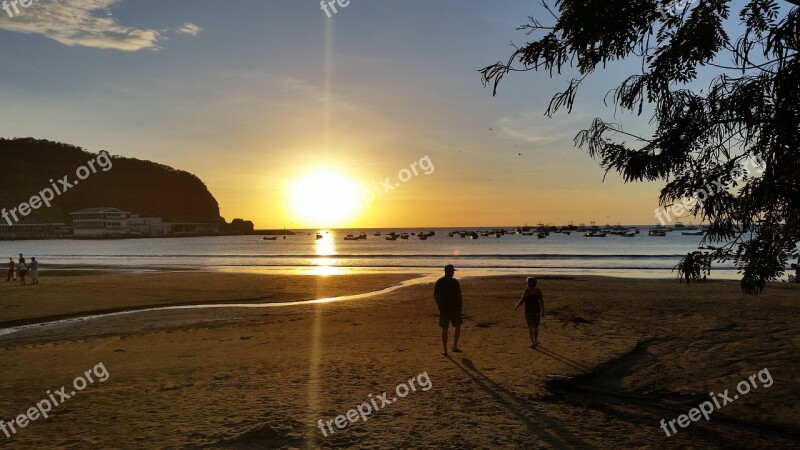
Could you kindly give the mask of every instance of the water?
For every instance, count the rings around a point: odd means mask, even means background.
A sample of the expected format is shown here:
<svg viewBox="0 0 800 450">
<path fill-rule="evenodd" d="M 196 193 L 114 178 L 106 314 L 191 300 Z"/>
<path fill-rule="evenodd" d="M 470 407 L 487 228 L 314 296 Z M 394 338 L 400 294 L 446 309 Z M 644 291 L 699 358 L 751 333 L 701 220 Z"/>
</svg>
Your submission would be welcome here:
<svg viewBox="0 0 800 450">
<path fill-rule="evenodd" d="M 674 277 L 672 270 L 682 256 L 698 248 L 702 236 L 683 236 L 679 231 L 668 233 L 666 237 L 651 237 L 647 235 L 648 227 L 640 226 L 641 234 L 631 238 L 609 235 L 604 238 L 588 238 L 577 232 L 567 235 L 551 233 L 545 240 L 533 236 L 511 235 L 482 237 L 476 240 L 448 236 L 449 228 L 358 230 L 331 230 L 323 233 L 324 239 L 315 240 L 316 230 L 299 232 L 293 236 L 280 237 L 275 241 L 264 241 L 261 236 L 242 236 L 83 241 L 69 240 L 0 242 L 0 256 L 14 256 L 21 252 L 28 256 L 37 256 L 43 272 L 49 269 L 113 268 L 131 270 L 194 269 L 228 271 L 330 274 L 377 271 L 409 271 L 432 272 L 452 262 L 460 271 L 459 276 L 513 273 L 536 274 L 583 274 L 637 277 Z M 407 240 L 386 241 L 384 235 L 389 231 L 414 233 L 435 231 L 436 235 L 423 241 L 414 236 Z M 714 266 L 713 278 L 736 278 L 736 271 L 731 264 Z M 363 231 L 368 234 L 368 240 L 346 241 L 342 238 L 349 233 L 358 234 Z M 383 235 L 378 238 L 372 235 L 379 230 Z"/>
</svg>

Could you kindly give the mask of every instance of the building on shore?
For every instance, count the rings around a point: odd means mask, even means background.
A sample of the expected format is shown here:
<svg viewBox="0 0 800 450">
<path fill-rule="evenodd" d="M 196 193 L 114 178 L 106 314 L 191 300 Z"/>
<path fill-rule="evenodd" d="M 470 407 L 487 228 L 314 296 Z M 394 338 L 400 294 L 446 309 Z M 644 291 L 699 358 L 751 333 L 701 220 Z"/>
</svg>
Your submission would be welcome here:
<svg viewBox="0 0 800 450">
<path fill-rule="evenodd" d="M 170 235 L 180 236 L 203 235 L 217 234 L 220 228 L 216 225 L 208 223 L 170 223 L 171 230 Z"/>
<path fill-rule="evenodd" d="M 99 207 L 97 208 L 89 208 L 70 213 L 73 229 L 74 236 L 93 237 L 119 237 L 128 235 L 130 232 L 130 226 L 128 221 L 132 213 L 109 207 Z"/>
<path fill-rule="evenodd" d="M 128 220 L 128 224 L 130 228 L 130 233 L 135 236 L 161 236 L 168 235 L 172 230 L 171 224 L 163 222 L 161 218 L 147 217 L 141 217 L 138 215 L 131 215 Z"/>
<path fill-rule="evenodd" d="M 74 237 L 96 238 L 111 237 L 117 238 L 122 237 L 144 237 L 212 235 L 219 233 L 219 226 L 211 223 L 165 222 L 161 218 L 153 217 L 144 217 L 114 208 L 108 207 L 90 208 L 70 213 L 73 226 L 73 233 Z"/>
<path fill-rule="evenodd" d="M 0 240 L 18 240 L 41 239 L 60 239 L 70 234 L 70 231 L 64 223 L 40 223 L 30 218 L 26 218 L 17 223 L 9 225 L 5 221 L 0 222 Z"/>
</svg>

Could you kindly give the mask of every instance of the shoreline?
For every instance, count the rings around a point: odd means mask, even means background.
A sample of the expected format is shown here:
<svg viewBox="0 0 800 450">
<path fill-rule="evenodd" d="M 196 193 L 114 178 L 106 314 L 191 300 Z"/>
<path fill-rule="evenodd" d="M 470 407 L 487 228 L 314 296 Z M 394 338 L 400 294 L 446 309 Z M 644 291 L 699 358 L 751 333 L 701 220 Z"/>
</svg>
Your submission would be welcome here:
<svg viewBox="0 0 800 450">
<path fill-rule="evenodd" d="M 40 275 L 53 274 L 57 276 L 70 275 L 122 274 L 173 273 L 187 272 L 200 273 L 228 273 L 313 276 L 323 275 L 332 276 L 359 274 L 414 274 L 423 273 L 430 274 L 442 272 L 440 265 L 418 266 L 329 266 L 312 264 L 291 266 L 283 265 L 222 265 L 211 266 L 166 264 L 162 266 L 152 265 L 87 265 L 65 264 L 48 264 L 40 269 Z M 678 280 L 677 272 L 672 269 L 610 268 L 564 268 L 542 267 L 478 267 L 457 265 L 462 276 L 477 277 L 508 276 L 560 276 L 583 277 L 604 277 L 628 279 Z M 735 268 L 720 268 L 715 270 L 707 281 L 739 281 L 741 276 Z M 771 282 L 778 284 L 789 282 L 784 279 Z M 788 279 L 790 272 L 786 271 L 784 278 Z"/>
<path fill-rule="evenodd" d="M 428 286 L 433 284 L 439 275 L 417 273 L 415 277 L 398 278 L 391 285 L 362 292 L 354 292 L 330 297 L 299 298 L 293 301 L 283 301 L 279 299 L 264 303 L 265 297 L 241 298 L 224 300 L 190 301 L 154 304 L 136 304 L 123 307 L 89 310 L 54 315 L 40 316 L 0 322 L 0 341 L 13 339 L 13 335 L 36 329 L 42 330 L 53 327 L 61 327 L 76 326 L 91 321 L 98 321 L 115 317 L 134 315 L 138 313 L 163 313 L 180 310 L 185 311 L 215 309 L 258 309 L 299 307 L 323 303 L 351 302 L 379 297 L 393 291 L 414 286 Z M 611 276 L 585 276 L 579 277 L 555 274 L 551 275 L 536 275 L 540 281 L 567 280 L 626 284 L 632 282 L 664 282 L 663 278 L 627 278 Z M 500 274 L 498 275 L 470 275 L 457 277 L 461 280 L 494 281 L 507 281 L 511 279 L 522 279 L 522 276 Z M 706 286 L 720 283 L 731 284 L 734 280 L 708 280 L 701 284 Z M 343 274 L 331 275 L 336 277 L 369 276 L 370 272 L 358 274 Z M 187 273 L 179 271 L 155 271 L 149 274 L 168 275 L 174 273 Z M 142 276 L 149 273 L 127 272 L 122 275 L 128 277 Z M 96 271 L 92 275 L 120 275 L 114 272 Z M 197 273 L 220 274 L 216 271 L 195 271 Z M 773 289 L 785 283 L 772 283 L 769 287 Z M 259 274 L 267 278 L 276 275 Z M 288 276 L 312 276 L 308 274 Z M 786 284 L 788 289 L 792 289 L 792 285 Z M 684 286 L 675 279 L 677 285 Z"/>
</svg>

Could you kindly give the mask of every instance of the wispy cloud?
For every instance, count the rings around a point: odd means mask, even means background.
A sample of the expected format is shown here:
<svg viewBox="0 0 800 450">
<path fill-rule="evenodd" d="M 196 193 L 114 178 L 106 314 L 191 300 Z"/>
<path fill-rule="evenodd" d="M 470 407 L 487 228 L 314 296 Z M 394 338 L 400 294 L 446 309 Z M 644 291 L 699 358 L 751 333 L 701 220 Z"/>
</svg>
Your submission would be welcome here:
<svg viewBox="0 0 800 450">
<path fill-rule="evenodd" d="M 190 34 L 193 36 L 197 36 L 201 30 L 203 29 L 198 26 L 194 24 L 190 23 L 187 23 L 177 29 L 177 32 L 185 34 Z"/>
<path fill-rule="evenodd" d="M 163 30 L 143 29 L 122 25 L 112 17 L 111 8 L 121 0 L 35 0 L 28 8 L 18 7 L 18 13 L 12 9 L 13 18 L 4 12 L 0 12 L 0 29 L 17 32 L 39 34 L 65 45 L 125 51 L 158 50 L 158 42 L 165 38 Z M 182 33 L 196 35 L 201 29 L 195 25 L 188 23 L 176 30 Z"/>
</svg>

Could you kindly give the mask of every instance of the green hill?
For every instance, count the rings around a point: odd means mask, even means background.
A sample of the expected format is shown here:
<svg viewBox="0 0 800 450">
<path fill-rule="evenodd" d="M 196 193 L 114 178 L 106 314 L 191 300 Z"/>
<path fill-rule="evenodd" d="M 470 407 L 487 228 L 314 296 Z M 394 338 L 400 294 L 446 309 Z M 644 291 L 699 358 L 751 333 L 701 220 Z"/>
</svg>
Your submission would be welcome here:
<svg viewBox="0 0 800 450">
<path fill-rule="evenodd" d="M 33 212 L 28 216 L 41 222 L 68 222 L 70 212 L 91 207 L 112 207 L 132 212 L 144 217 L 160 217 L 167 221 L 197 222 L 223 225 L 226 221 L 220 216 L 218 203 L 202 181 L 193 174 L 153 162 L 111 155 L 111 168 L 104 171 L 98 163 L 98 155 L 67 144 L 29 138 L 13 139 L 0 139 L 0 207 L 9 210 L 27 201 L 44 189 L 52 187 L 51 179 L 61 188 L 59 180 L 67 174 L 70 183 L 79 182 L 52 200 L 50 208 L 43 206 Z M 76 171 L 90 160 L 95 160 L 96 172 L 79 181 Z"/>
</svg>

